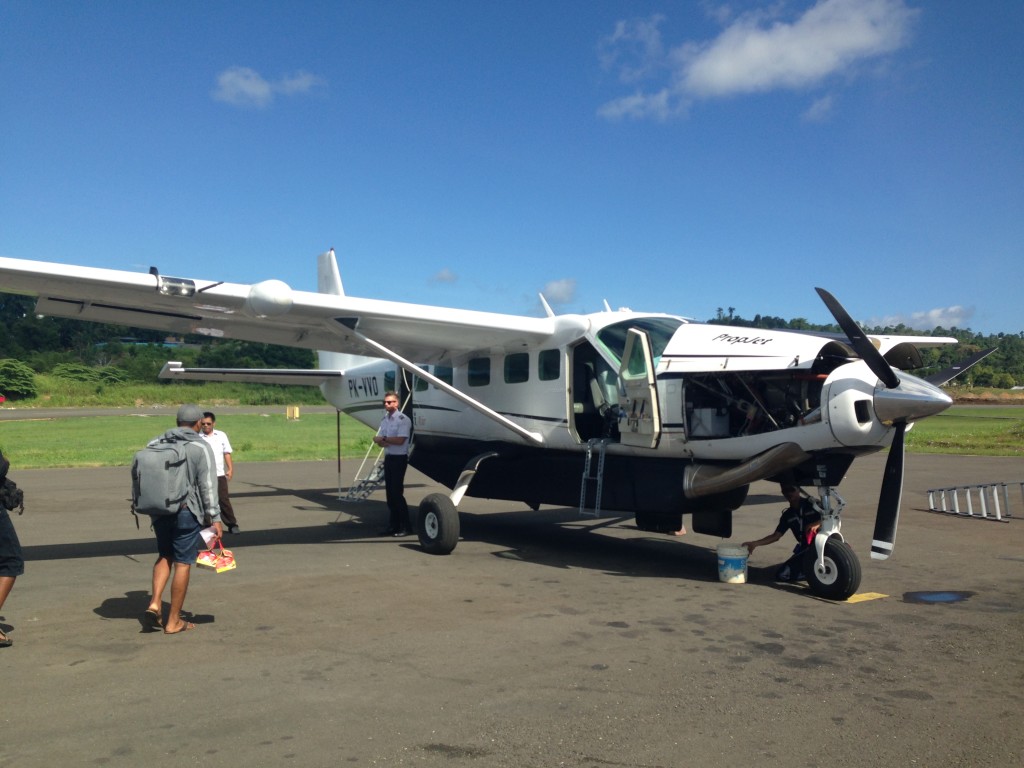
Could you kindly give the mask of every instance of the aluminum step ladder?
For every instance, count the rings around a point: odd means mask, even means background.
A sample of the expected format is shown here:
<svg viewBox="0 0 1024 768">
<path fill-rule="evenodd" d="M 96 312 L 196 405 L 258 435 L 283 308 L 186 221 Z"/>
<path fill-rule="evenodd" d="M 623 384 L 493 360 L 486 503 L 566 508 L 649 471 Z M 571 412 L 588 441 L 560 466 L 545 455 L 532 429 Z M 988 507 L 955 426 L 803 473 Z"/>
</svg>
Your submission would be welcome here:
<svg viewBox="0 0 1024 768">
<path fill-rule="evenodd" d="M 356 479 L 344 495 L 339 494 L 339 498 L 345 501 L 364 501 L 374 492 L 384 486 L 384 459 L 386 452 L 378 448 L 375 444 L 371 444 L 367 451 L 359 468 L 356 473 Z M 371 453 L 376 450 L 380 450 L 363 479 L 358 479 L 370 458 Z M 408 455 L 410 459 L 415 448 L 414 437 L 409 442 Z"/>
<path fill-rule="evenodd" d="M 603 479 L 607 444 L 611 441 L 606 438 L 594 438 L 588 440 L 586 450 L 584 467 L 582 475 L 579 511 L 580 516 L 599 517 L 603 487 Z M 594 505 L 592 509 L 586 508 L 587 489 L 592 483 L 595 487 L 594 496 Z M 593 457 L 596 448 L 598 456 L 595 474 L 594 472 Z"/>
<path fill-rule="evenodd" d="M 365 476 L 352 484 L 343 498 L 347 501 L 362 501 L 367 499 L 371 494 L 382 486 L 384 481 L 384 451 L 381 451 Z M 356 477 L 362 470 L 363 466 L 361 465 Z M 368 459 L 364 456 L 364 464 Z"/>
<path fill-rule="evenodd" d="M 1011 516 L 1009 487 L 1018 486 L 1024 501 L 1024 481 L 996 482 L 931 489 L 927 491 L 930 511 L 945 512 L 958 515 L 1008 522 Z M 966 512 L 960 508 L 960 492 L 965 493 L 966 505 Z M 973 498 L 976 496 L 980 509 L 980 513 L 975 511 Z M 947 508 L 947 497 L 952 501 L 952 508 Z"/>
</svg>

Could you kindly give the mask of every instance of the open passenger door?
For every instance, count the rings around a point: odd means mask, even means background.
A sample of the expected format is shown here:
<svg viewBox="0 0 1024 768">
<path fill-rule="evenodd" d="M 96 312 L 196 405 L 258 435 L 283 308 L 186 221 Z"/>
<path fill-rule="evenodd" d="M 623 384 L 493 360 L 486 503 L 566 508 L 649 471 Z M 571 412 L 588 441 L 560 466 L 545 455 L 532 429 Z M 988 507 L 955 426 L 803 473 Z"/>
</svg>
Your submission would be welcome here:
<svg viewBox="0 0 1024 768">
<path fill-rule="evenodd" d="M 632 327 L 628 332 L 619 371 L 622 388 L 619 401 L 625 417 L 620 422 L 620 443 L 627 445 L 656 449 L 661 436 L 660 410 L 655 379 L 655 367 L 648 332 Z"/>
</svg>

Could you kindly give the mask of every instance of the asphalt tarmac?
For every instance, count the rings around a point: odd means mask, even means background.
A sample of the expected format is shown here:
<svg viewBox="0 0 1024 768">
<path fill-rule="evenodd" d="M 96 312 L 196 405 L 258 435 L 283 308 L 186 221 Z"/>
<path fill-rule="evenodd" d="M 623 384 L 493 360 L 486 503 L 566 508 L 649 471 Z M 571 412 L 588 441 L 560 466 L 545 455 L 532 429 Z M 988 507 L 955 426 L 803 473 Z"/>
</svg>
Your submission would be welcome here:
<svg viewBox="0 0 1024 768">
<path fill-rule="evenodd" d="M 856 600 L 840 604 L 814 598 L 805 588 L 772 583 L 772 567 L 786 557 L 791 544 L 780 542 L 755 552 L 746 585 L 718 582 L 714 538 L 692 534 L 677 538 L 638 531 L 629 517 L 580 518 L 574 509 L 544 508 L 535 513 L 513 503 L 464 499 L 461 542 L 451 556 L 427 556 L 413 539 L 379 538 L 387 519 L 382 490 L 360 503 L 340 503 L 337 490 L 350 483 L 357 464 L 328 462 L 247 464 L 239 455 L 232 492 L 243 533 L 228 539 L 240 566 L 222 575 L 194 569 L 186 606 L 199 628 L 173 637 L 145 631 L 142 623 L 155 549 L 151 533 L 128 514 L 128 469 L 11 470 L 27 497 L 27 512 L 14 519 L 28 562 L 0 616 L 15 645 L 0 650 L 0 766 L 102 765 L 335 766 L 735 766 L 1019 766 L 1024 759 L 1024 503 L 1016 487 L 1008 523 L 927 512 L 927 488 L 966 483 L 1024 480 L 1024 462 L 1006 459 L 909 455 L 896 554 L 886 563 L 868 560 L 869 544 L 884 455 L 857 461 L 840 489 L 848 504 L 843 532 L 863 562 L 864 578 Z M 758 483 L 735 519 L 733 542 L 771 532 L 784 503 L 773 485 Z M 436 486 L 410 471 L 406 495 L 414 505 Z"/>
</svg>

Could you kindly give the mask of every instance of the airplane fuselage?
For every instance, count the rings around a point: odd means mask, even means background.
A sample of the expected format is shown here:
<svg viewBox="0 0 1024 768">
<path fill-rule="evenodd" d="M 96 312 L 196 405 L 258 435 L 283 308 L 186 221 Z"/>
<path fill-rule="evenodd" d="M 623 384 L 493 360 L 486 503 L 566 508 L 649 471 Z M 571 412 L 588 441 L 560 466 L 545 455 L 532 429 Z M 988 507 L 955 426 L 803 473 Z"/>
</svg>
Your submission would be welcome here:
<svg viewBox="0 0 1024 768">
<path fill-rule="evenodd" d="M 728 468 L 787 443 L 806 454 L 800 462 L 762 469 L 765 478 L 786 470 L 800 482 L 837 484 L 855 456 L 886 447 L 892 431 L 876 417 L 870 404 L 876 381 L 871 371 L 834 340 L 810 335 L 690 323 L 679 317 L 610 312 L 559 318 L 562 332 L 543 345 L 484 350 L 458 359 L 418 365 L 421 371 L 454 387 L 541 438 L 537 446 L 510 431 L 506 426 L 456 399 L 423 375 L 404 375 L 394 363 L 379 359 L 353 367 L 322 386 L 325 399 L 366 425 L 376 427 L 382 415 L 383 392 L 394 389 L 408 399 L 407 410 L 415 426 L 412 465 L 451 488 L 466 465 L 477 456 L 488 454 L 468 491 L 471 495 L 541 504 L 572 505 L 596 500 L 582 477 L 589 443 L 606 451 L 600 507 L 634 513 L 645 526 L 664 531 L 677 528 L 683 513 L 720 516 L 743 503 L 749 482 L 697 494 L 686 483 L 687 467 L 710 464 Z M 624 363 L 629 330 L 641 328 L 653 347 L 647 360 L 632 347 Z"/>
</svg>

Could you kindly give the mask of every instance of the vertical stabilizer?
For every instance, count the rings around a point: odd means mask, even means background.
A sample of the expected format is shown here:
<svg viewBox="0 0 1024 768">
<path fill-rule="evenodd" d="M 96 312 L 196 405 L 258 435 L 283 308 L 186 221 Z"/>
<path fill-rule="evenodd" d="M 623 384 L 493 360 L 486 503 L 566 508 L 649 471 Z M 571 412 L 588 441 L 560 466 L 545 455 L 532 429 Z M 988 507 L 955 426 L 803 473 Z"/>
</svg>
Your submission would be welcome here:
<svg viewBox="0 0 1024 768">
<path fill-rule="evenodd" d="M 342 296 L 345 295 L 336 258 L 335 252 L 332 247 L 330 250 L 319 255 L 318 260 L 318 293 Z"/>
<path fill-rule="evenodd" d="M 341 296 L 345 295 L 334 249 L 332 247 L 329 251 L 322 253 L 318 256 L 318 293 Z M 344 371 L 358 365 L 372 361 L 374 358 L 324 350 L 319 350 L 318 357 L 320 370 L 337 370 Z"/>
</svg>

